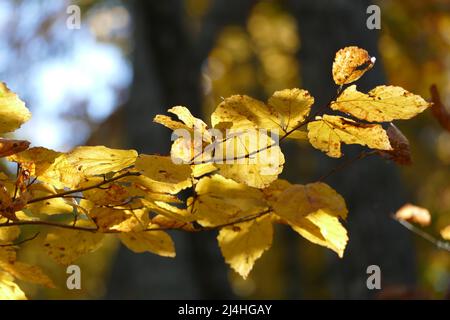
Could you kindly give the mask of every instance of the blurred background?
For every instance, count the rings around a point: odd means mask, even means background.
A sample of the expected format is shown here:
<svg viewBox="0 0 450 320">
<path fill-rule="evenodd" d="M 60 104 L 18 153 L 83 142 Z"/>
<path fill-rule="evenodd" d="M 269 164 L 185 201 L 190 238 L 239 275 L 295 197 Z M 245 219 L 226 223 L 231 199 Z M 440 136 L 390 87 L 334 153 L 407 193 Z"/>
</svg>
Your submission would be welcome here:
<svg viewBox="0 0 450 320">
<path fill-rule="evenodd" d="M 365 90 L 386 83 L 401 86 L 428 99 L 430 84 L 437 84 L 445 104 L 450 107 L 450 0 L 385 0 L 373 3 L 365 0 L 188 0 L 145 1 L 93 0 L 74 1 L 64 0 L 0 0 L 0 79 L 21 96 L 33 113 L 33 119 L 16 132 L 16 137 L 30 140 L 33 144 L 66 151 L 79 144 L 100 145 L 121 148 L 133 148 L 146 153 L 169 153 L 170 131 L 153 123 L 151 118 L 175 105 L 188 106 L 193 114 L 206 119 L 223 97 L 239 93 L 265 100 L 276 90 L 297 87 L 309 90 L 319 106 L 330 99 L 336 90 L 331 78 L 331 66 L 336 50 L 352 44 L 366 49 L 377 58 L 376 66 L 361 79 L 359 87 Z M 332 252 L 310 243 L 283 227 L 277 228 L 273 247 L 256 264 L 249 278 L 244 281 L 226 267 L 212 233 L 198 234 L 173 233 L 178 254 L 175 260 L 146 254 L 133 254 L 111 240 L 101 249 L 79 260 L 82 272 L 82 291 L 65 291 L 65 269 L 48 260 L 33 242 L 26 243 L 20 254 L 23 260 L 41 265 L 55 280 L 60 289 L 45 289 L 22 284 L 30 298 L 73 299 L 247 298 L 266 299 L 448 298 L 450 290 L 450 255 L 406 230 L 390 217 L 406 201 L 431 209 L 433 224 L 424 230 L 437 237 L 440 229 L 450 223 L 450 137 L 428 111 L 411 121 L 396 123 L 410 140 L 414 164 L 407 167 L 399 167 L 380 158 L 367 159 L 333 175 L 326 181 L 346 198 L 350 213 L 347 224 L 350 241 L 343 259 L 338 259 Z M 313 181 L 340 163 L 325 156 L 305 144 L 288 144 L 284 148 L 288 163 L 282 176 L 293 182 L 303 183 Z M 366 267 L 372 264 L 380 265 L 382 275 L 382 290 L 374 292 L 366 288 Z M 381 31 L 366 28 L 367 8 L 372 3 L 381 7 Z M 70 5 L 77 5 L 81 11 L 80 29 L 69 29 L 66 22 L 75 11 L 66 11 Z M 346 156 L 351 157 L 358 148 L 344 147 Z"/>
</svg>

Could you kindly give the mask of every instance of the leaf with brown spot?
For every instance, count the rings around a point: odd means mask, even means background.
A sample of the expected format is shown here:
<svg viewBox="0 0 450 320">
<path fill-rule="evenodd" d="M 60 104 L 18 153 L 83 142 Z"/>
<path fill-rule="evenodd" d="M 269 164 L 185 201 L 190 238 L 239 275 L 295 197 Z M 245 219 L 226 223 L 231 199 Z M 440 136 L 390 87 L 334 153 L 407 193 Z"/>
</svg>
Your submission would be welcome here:
<svg viewBox="0 0 450 320">
<path fill-rule="evenodd" d="M 366 50 L 359 48 L 355 46 L 350 46 L 339 50 L 336 54 L 333 64 L 332 69 L 333 78 L 336 84 L 341 85 L 348 84 L 353 82 L 357 80 L 367 71 L 373 67 L 375 61 L 369 54 Z"/>
</svg>

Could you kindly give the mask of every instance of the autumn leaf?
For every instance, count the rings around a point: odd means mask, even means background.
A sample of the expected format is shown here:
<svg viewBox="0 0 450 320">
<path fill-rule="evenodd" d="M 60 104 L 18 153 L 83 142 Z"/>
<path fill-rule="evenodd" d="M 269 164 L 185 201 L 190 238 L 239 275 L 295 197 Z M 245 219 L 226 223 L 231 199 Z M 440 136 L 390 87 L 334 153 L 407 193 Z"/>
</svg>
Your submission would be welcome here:
<svg viewBox="0 0 450 320">
<path fill-rule="evenodd" d="M 294 230 L 310 242 L 326 247 L 337 253 L 339 257 L 343 257 L 345 248 L 348 241 L 347 231 L 342 225 L 337 217 L 323 210 L 319 210 L 307 215 L 299 224 L 291 225 Z"/>
<path fill-rule="evenodd" d="M 30 144 L 31 143 L 25 140 L 21 140 L 5 139 L 0 138 L 0 158 L 13 155 L 14 154 L 21 152 L 25 150 L 29 147 Z"/>
<path fill-rule="evenodd" d="M 272 220 L 271 222 L 270 216 L 264 216 L 257 219 L 221 229 L 217 238 L 223 257 L 224 255 L 225 260 L 233 269 L 245 279 L 251 271 L 256 260 L 260 258 L 264 252 L 269 249 L 272 243 L 273 233 Z"/>
<path fill-rule="evenodd" d="M 397 127 L 393 123 L 389 123 L 387 130 L 386 130 L 392 150 L 380 150 L 378 153 L 400 165 L 408 165 L 412 164 L 411 154 L 410 149 L 409 141 Z"/>
<path fill-rule="evenodd" d="M 96 207 L 89 211 L 89 216 L 95 223 L 99 229 L 99 232 L 106 232 L 112 230 L 123 232 L 141 231 L 146 229 L 150 221 L 147 210 L 143 209 L 138 209 L 130 210 L 102 207 Z"/>
<path fill-rule="evenodd" d="M 73 212 L 73 204 L 70 203 L 70 200 L 61 198 L 53 198 L 42 201 L 39 201 L 27 204 L 26 209 L 30 211 L 34 215 L 38 215 L 43 214 L 48 215 L 65 214 Z M 50 185 L 45 183 L 37 183 L 28 187 L 27 191 L 28 191 L 32 199 L 44 197 L 53 195 L 57 194 L 57 190 Z"/>
<path fill-rule="evenodd" d="M 199 180 L 195 188 L 196 198 L 192 200 L 192 215 L 197 218 L 197 222 L 204 226 L 213 226 L 228 223 L 249 215 L 256 214 L 268 208 L 260 190 L 248 187 L 247 185 L 238 183 L 232 180 L 219 175 L 214 175 L 211 177 L 205 177 Z"/>
<path fill-rule="evenodd" d="M 55 286 L 52 280 L 44 273 L 42 269 L 37 266 L 24 263 L 16 261 L 15 262 L 7 263 L 0 261 L 0 268 L 12 275 L 13 277 L 23 281 L 33 283 L 47 287 L 54 288 Z"/>
<path fill-rule="evenodd" d="M 432 102 L 431 112 L 432 110 L 433 115 L 438 121 L 442 127 L 443 128 L 449 132 L 450 132 L 450 111 L 443 103 L 436 85 L 432 85 L 430 88 Z"/>
<path fill-rule="evenodd" d="M 378 86 L 372 90 L 367 94 L 357 91 L 356 85 L 352 85 L 343 91 L 336 100 L 331 103 L 331 109 L 341 111 L 347 113 L 357 118 L 371 122 L 389 122 L 398 119 L 409 119 L 422 112 L 431 105 L 421 97 L 413 94 L 400 87 L 394 86 Z"/>
<path fill-rule="evenodd" d="M 339 219 L 345 219 L 347 215 L 347 210 L 344 199 L 333 189 L 324 183 L 319 182 L 305 185 L 293 185 L 287 188 L 278 195 L 276 201 L 273 205 L 274 213 L 291 225 L 295 231 L 310 241 L 317 244 L 330 248 L 342 257 L 348 239 L 346 231 L 339 221 Z"/>
<path fill-rule="evenodd" d="M 268 103 L 277 113 L 277 116 L 281 121 L 280 125 L 284 132 L 288 132 L 294 129 L 304 122 L 308 116 L 315 99 L 310 95 L 308 91 L 295 88 L 293 89 L 288 89 L 277 91 L 269 98 Z"/>
<path fill-rule="evenodd" d="M 227 98 L 222 102 L 218 106 L 211 116 L 211 125 L 216 128 L 226 123 L 230 124 L 230 128 L 237 129 L 262 128 L 267 129 L 278 129 L 280 128 L 278 124 L 280 120 L 274 110 L 270 108 L 264 103 L 245 95 L 234 95 Z"/>
<path fill-rule="evenodd" d="M 16 94 L 9 90 L 5 83 L 0 82 L 0 134 L 10 132 L 15 130 L 19 128 L 22 124 L 26 122 L 31 118 L 31 114 L 25 105 L 25 104 Z"/>
<path fill-rule="evenodd" d="M 350 46 L 339 50 L 336 54 L 333 64 L 332 69 L 333 78 L 336 84 L 341 85 L 348 84 L 353 82 L 357 80 L 367 71 L 373 67 L 375 59 L 371 57 L 366 50 L 359 48 L 355 46 Z"/>
<path fill-rule="evenodd" d="M 44 242 L 45 249 L 48 255 L 61 265 L 69 265 L 80 257 L 86 254 L 94 251 L 100 247 L 104 235 L 100 233 L 89 232 L 85 231 L 65 229 L 60 229 L 48 233 Z M 77 222 L 77 226 L 92 226 L 88 223 L 81 220 Z"/>
<path fill-rule="evenodd" d="M 426 208 L 424 208 L 410 204 L 406 204 L 403 206 L 396 212 L 395 217 L 396 219 L 416 223 L 422 226 L 427 226 L 430 224 L 431 220 L 431 216 L 429 212 Z"/>
<path fill-rule="evenodd" d="M 111 172 L 116 172 L 126 168 L 134 164 L 138 155 L 135 150 L 125 150 L 113 149 L 102 146 L 85 146 L 81 147 L 78 147 L 68 153 L 66 158 L 69 165 L 75 167 L 80 172 L 88 176 L 105 174 Z"/>
<path fill-rule="evenodd" d="M 0 230 L 0 244 L 6 244 L 10 243 L 19 237 L 21 231 L 19 226 L 9 226 L 7 227 L 1 227 Z M 0 219 L 0 221 L 5 222 L 1 220 L 5 220 L 4 219 Z"/>
<path fill-rule="evenodd" d="M 46 171 L 55 161 L 62 153 L 49 149 L 42 147 L 34 147 L 24 151 L 13 155 L 8 158 L 8 160 L 18 163 L 25 169 L 29 171 L 30 175 L 40 177 L 45 174 Z"/>
<path fill-rule="evenodd" d="M 175 194 L 184 189 L 189 188 L 192 184 L 191 173 L 192 175 L 192 170 L 190 166 L 186 164 L 174 164 L 171 158 L 169 157 L 154 155 L 148 155 L 140 154 L 135 164 L 136 169 L 143 173 L 146 178 L 150 179 L 149 184 L 152 184 L 152 189 L 156 191 Z"/>
<path fill-rule="evenodd" d="M 338 158 L 342 156 L 341 147 L 341 143 L 352 144 L 357 144 L 374 149 L 385 150 L 392 150 L 388 135 L 381 125 L 377 124 L 364 124 L 339 116 L 324 115 L 323 117 L 316 117 L 316 120 L 308 124 L 308 137 L 311 144 L 315 148 L 325 152 L 330 157 Z"/>
<path fill-rule="evenodd" d="M 0 272 L 0 300 L 26 300 L 27 298 L 24 293 L 20 288 L 14 281 L 14 278 L 8 273 L 1 271 Z"/>
<path fill-rule="evenodd" d="M 132 251 L 138 253 L 146 252 L 150 252 L 161 256 L 168 257 L 175 257 L 175 249 L 174 244 L 170 236 L 166 232 L 162 231 L 143 231 L 141 232 L 134 232 L 122 233 L 118 236 L 122 243 Z"/>
<path fill-rule="evenodd" d="M 229 131 L 226 141 L 217 145 L 214 156 L 214 163 L 224 177 L 229 178 L 256 188 L 264 188 L 277 178 L 282 171 L 285 159 L 280 147 L 277 144 L 266 132 L 257 130 L 246 130 L 244 131 Z"/>
<path fill-rule="evenodd" d="M 292 130 L 304 122 L 309 114 L 311 107 L 314 102 L 314 98 L 310 95 L 308 91 L 295 88 L 277 91 L 270 97 L 267 104 L 244 95 L 234 95 L 224 100 L 217 108 L 211 116 L 212 125 L 217 128 L 224 124 L 230 124 L 229 128 L 238 129 L 261 128 L 268 130 L 281 130 L 285 133 Z"/>
</svg>

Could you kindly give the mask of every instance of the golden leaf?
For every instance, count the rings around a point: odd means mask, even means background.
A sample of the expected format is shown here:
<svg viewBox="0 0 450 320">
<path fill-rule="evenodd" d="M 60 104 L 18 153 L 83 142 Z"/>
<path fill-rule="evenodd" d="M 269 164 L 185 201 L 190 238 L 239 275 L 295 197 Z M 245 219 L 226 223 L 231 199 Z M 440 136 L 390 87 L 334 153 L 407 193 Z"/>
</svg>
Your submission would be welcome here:
<svg viewBox="0 0 450 320">
<path fill-rule="evenodd" d="M 294 230 L 310 242 L 329 248 L 338 254 L 338 256 L 342 258 L 344 253 L 345 248 L 348 241 L 347 231 L 346 230 L 339 221 L 338 217 L 323 210 L 319 210 L 310 214 L 298 221 L 300 223 L 295 225 L 291 225 Z"/>
<path fill-rule="evenodd" d="M 116 172 L 126 168 L 134 164 L 138 155 L 135 150 L 125 150 L 113 149 L 102 146 L 83 146 L 76 148 L 67 154 L 67 161 L 69 165 L 75 167 L 80 172 L 88 176 L 105 174 L 111 172 Z"/>
<path fill-rule="evenodd" d="M 93 220 L 98 227 L 100 232 L 105 232 L 110 230 L 114 230 L 122 232 L 142 231 L 146 229 L 149 223 L 149 219 L 147 210 L 142 209 L 126 210 L 103 207 L 97 207 L 92 209 L 89 213 L 89 217 Z"/>
<path fill-rule="evenodd" d="M 146 252 L 150 252 L 161 256 L 168 257 L 175 257 L 175 249 L 174 244 L 170 236 L 166 232 L 160 231 L 144 231 L 140 232 L 133 232 L 123 233 L 119 234 L 119 238 L 125 246 L 134 252 L 139 253 Z"/>
<path fill-rule="evenodd" d="M 31 143 L 25 140 L 2 139 L 1 139 L 0 137 L 0 158 L 13 155 L 17 153 L 21 152 L 25 150 L 29 147 L 30 144 Z"/>
<path fill-rule="evenodd" d="M 61 265 L 69 265 L 80 257 L 97 249 L 100 247 L 104 236 L 104 234 L 85 231 L 65 229 L 61 229 L 47 234 L 44 244 L 45 249 L 48 255 Z M 79 220 L 76 226 L 86 226 L 95 227 L 84 221 Z"/>
<path fill-rule="evenodd" d="M 5 272 L 0 271 L 0 300 L 26 300 L 27 298 L 24 293 L 20 288 L 14 281 L 14 278 L 9 274 Z"/>
<path fill-rule="evenodd" d="M 70 199 L 58 198 L 54 198 L 52 199 L 48 199 L 43 201 L 39 201 L 27 204 L 26 208 L 34 215 L 44 214 L 49 215 L 64 214 L 73 212 L 73 206 L 70 202 Z M 57 192 L 51 185 L 44 183 L 36 183 L 28 187 L 27 191 L 30 193 L 31 199 L 39 198 L 57 194 Z"/>
<path fill-rule="evenodd" d="M 279 194 L 277 200 L 273 205 L 276 214 L 286 220 L 291 224 L 296 225 L 300 225 L 304 217 L 319 210 L 323 210 L 343 219 L 345 219 L 348 213 L 344 198 L 328 185 L 321 182 L 317 182 L 304 185 L 292 185 Z"/>
<path fill-rule="evenodd" d="M 409 119 L 422 112 L 431 105 L 421 97 L 413 94 L 400 87 L 394 86 L 379 86 L 373 89 L 367 94 L 357 91 L 356 85 L 352 85 L 342 92 L 336 101 L 332 102 L 331 107 L 334 110 L 338 110 L 352 115 L 357 118 L 371 122 L 389 122 L 398 119 Z"/>
<path fill-rule="evenodd" d="M 285 133 L 297 127 L 304 122 L 308 116 L 315 99 L 310 95 L 308 91 L 295 88 L 293 89 L 288 89 L 277 91 L 269 98 L 268 103 L 278 113 L 278 117 L 281 121 L 280 125 Z"/>
<path fill-rule="evenodd" d="M 31 118 L 31 114 L 27 108 L 26 108 L 25 104 L 16 94 L 9 90 L 5 83 L 0 82 L 0 134 L 10 132 L 15 130 L 19 128 L 22 124 L 26 122 Z"/>
<path fill-rule="evenodd" d="M 375 149 L 384 150 L 392 150 L 388 135 L 381 125 L 377 124 L 362 124 L 349 119 L 338 116 L 325 115 L 322 117 L 317 117 L 316 120 L 308 124 L 308 137 L 311 145 L 317 149 L 324 151 L 328 156 L 338 158 L 342 156 L 341 147 L 341 143 L 352 144 L 357 144 Z"/>
<path fill-rule="evenodd" d="M 277 144 L 268 134 L 263 131 L 257 130 L 247 130 L 243 131 L 230 131 L 228 136 L 224 142 L 217 145 L 215 149 L 214 160 L 215 166 L 220 169 L 220 174 L 227 178 L 230 178 L 238 182 L 243 183 L 256 188 L 264 188 L 272 182 L 277 179 L 278 175 L 282 172 L 285 159 L 280 147 Z"/>
<path fill-rule="evenodd" d="M 192 211 L 193 216 L 197 218 L 198 223 L 204 226 L 210 226 L 219 225 L 231 222 L 243 217 L 258 213 L 266 209 L 267 205 L 264 200 L 262 192 L 257 189 L 248 187 L 247 185 L 238 183 L 230 179 L 227 179 L 219 175 L 214 175 L 211 177 L 205 177 L 201 179 L 196 186 L 195 190 L 197 195 L 195 199 L 191 199 Z"/>
<path fill-rule="evenodd" d="M 235 129 L 239 129 L 260 128 L 273 131 L 281 135 L 278 130 L 285 132 L 290 131 L 304 122 L 310 111 L 311 106 L 314 102 L 314 98 L 310 95 L 308 91 L 295 88 L 293 89 L 287 89 L 275 92 L 266 104 L 262 102 L 244 95 L 234 95 L 224 100 L 216 109 L 211 117 L 212 124 L 216 129 L 223 126 Z"/>
<path fill-rule="evenodd" d="M 251 271 L 256 260 L 260 258 L 264 252 L 269 249 L 272 243 L 273 233 L 272 221 L 269 216 L 264 216 L 252 221 L 237 224 L 233 226 L 227 227 L 221 229 L 217 238 L 222 254 L 229 265 L 239 274 L 245 279 Z"/>
<path fill-rule="evenodd" d="M 147 155 L 141 154 L 136 161 L 136 169 L 143 173 L 144 176 L 150 180 L 149 182 L 152 190 L 160 192 L 166 192 L 175 194 L 182 190 L 191 186 L 192 185 L 192 181 L 191 177 L 192 171 L 190 166 L 186 164 L 174 164 L 171 158 L 169 157 L 154 155 Z M 145 184 L 145 179 L 139 179 Z"/>
<path fill-rule="evenodd" d="M 357 80 L 367 71 L 373 67 L 375 61 L 370 56 L 366 50 L 359 48 L 355 46 L 351 46 L 339 50 L 336 54 L 333 64 L 332 69 L 333 78 L 336 84 L 341 85 L 348 84 L 353 82 Z"/>
<path fill-rule="evenodd" d="M 50 149 L 42 147 L 34 147 L 27 150 L 11 156 L 7 160 L 15 162 L 20 163 L 23 168 L 29 171 L 30 175 L 39 177 L 44 174 L 47 169 L 54 163 L 56 158 L 63 154 Z"/>
<path fill-rule="evenodd" d="M 0 268 L 7 272 L 16 278 L 20 280 L 41 285 L 51 288 L 54 288 L 55 286 L 53 282 L 42 270 L 42 269 L 37 266 L 24 263 L 18 261 L 11 263 L 5 263 L 2 261 L 0 261 Z"/>
</svg>

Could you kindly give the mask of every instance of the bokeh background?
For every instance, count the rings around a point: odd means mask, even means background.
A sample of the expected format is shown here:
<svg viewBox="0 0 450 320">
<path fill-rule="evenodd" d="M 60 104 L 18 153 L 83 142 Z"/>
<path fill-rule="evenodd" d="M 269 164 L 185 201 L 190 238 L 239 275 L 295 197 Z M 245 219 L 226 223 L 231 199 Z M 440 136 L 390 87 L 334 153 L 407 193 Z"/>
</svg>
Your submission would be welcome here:
<svg viewBox="0 0 450 320">
<path fill-rule="evenodd" d="M 153 116 L 175 105 L 184 105 L 191 109 L 194 115 L 207 117 L 223 97 L 239 93 L 265 100 L 275 90 L 302 86 L 315 96 L 318 105 L 325 103 L 336 90 L 332 82 L 331 66 L 335 52 L 341 47 L 355 45 L 365 48 L 378 59 L 376 65 L 360 82 L 360 87 L 365 90 L 384 83 L 399 85 L 428 99 L 430 85 L 436 83 L 446 104 L 450 107 L 450 0 L 386 0 L 373 2 L 381 7 L 381 30 L 370 30 L 366 28 L 367 7 L 374 3 L 364 0 L 174 0 L 156 1 L 82 0 L 0 0 L 0 79 L 21 96 L 33 113 L 33 119 L 16 132 L 16 137 L 30 140 L 33 144 L 66 151 L 79 144 L 104 145 L 111 147 L 134 148 L 147 153 L 168 153 L 170 141 L 169 131 L 151 122 Z M 361 298 L 448 298 L 450 290 L 450 254 L 406 230 L 390 217 L 404 203 L 411 202 L 431 209 L 433 224 L 424 230 L 437 238 L 439 229 L 450 223 L 450 133 L 444 131 L 427 111 L 412 121 L 396 123 L 410 139 L 414 164 L 408 167 L 399 167 L 380 158 L 367 159 L 333 175 L 327 182 L 345 196 L 350 212 L 347 224 L 350 240 L 344 259 L 338 259 L 332 252 L 310 243 L 285 228 L 278 228 L 272 249 L 259 260 L 249 278 L 244 281 L 226 267 L 215 241 L 215 233 L 195 234 L 174 233 L 177 250 L 176 260 L 144 254 L 132 254 L 111 239 L 103 249 L 79 259 L 82 272 L 82 290 L 72 292 L 65 289 L 66 270 L 46 258 L 34 242 L 27 243 L 20 253 L 23 260 L 39 264 L 55 279 L 59 289 L 44 289 L 23 283 L 27 295 L 35 299 L 88 299 L 111 298 L 127 299 L 192 298 L 354 299 Z M 288 162 L 282 177 L 298 183 L 310 182 L 337 165 L 339 161 L 329 159 L 305 144 L 288 144 L 285 148 Z M 382 290 L 374 292 L 366 289 L 366 267 L 372 264 L 380 265 L 382 275 Z M 81 8 L 81 29 L 66 28 L 67 7 L 74 4 Z M 344 153 L 349 157 L 357 151 L 347 146 Z"/>
</svg>

